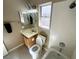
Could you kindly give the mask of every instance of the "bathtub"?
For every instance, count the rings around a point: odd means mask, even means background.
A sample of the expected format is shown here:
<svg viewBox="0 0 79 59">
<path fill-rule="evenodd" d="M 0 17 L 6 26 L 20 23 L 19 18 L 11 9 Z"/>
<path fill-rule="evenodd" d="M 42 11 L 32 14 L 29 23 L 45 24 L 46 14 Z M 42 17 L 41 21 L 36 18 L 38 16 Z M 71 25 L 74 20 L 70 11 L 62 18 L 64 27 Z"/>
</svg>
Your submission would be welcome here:
<svg viewBox="0 0 79 59">
<path fill-rule="evenodd" d="M 68 57 L 56 50 L 52 48 L 51 48 L 47 50 L 46 51 L 46 52 L 42 58 L 43 59 L 70 59 Z"/>
</svg>

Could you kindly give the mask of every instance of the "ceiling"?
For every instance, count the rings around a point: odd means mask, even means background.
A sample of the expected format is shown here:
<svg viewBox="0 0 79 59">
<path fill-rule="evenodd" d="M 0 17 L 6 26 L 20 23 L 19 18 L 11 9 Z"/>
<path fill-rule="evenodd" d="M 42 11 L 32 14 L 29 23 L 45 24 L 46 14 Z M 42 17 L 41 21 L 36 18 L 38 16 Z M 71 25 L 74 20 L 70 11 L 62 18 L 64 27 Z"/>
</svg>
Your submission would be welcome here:
<svg viewBox="0 0 79 59">
<path fill-rule="evenodd" d="M 27 0 L 32 4 L 37 5 L 43 3 L 51 1 L 54 3 L 61 1 L 66 1 L 64 0 Z"/>
<path fill-rule="evenodd" d="M 6 21 L 16 21 L 20 20 L 18 13 L 18 11 L 25 9 L 26 9 L 26 6 L 24 5 L 24 0 L 7 0 L 3 0 L 3 20 Z M 46 2 L 52 1 L 53 3 L 58 2 L 63 0 L 25 0 L 25 1 L 29 1 L 28 2 L 32 4 L 30 5 L 36 5 Z"/>
</svg>

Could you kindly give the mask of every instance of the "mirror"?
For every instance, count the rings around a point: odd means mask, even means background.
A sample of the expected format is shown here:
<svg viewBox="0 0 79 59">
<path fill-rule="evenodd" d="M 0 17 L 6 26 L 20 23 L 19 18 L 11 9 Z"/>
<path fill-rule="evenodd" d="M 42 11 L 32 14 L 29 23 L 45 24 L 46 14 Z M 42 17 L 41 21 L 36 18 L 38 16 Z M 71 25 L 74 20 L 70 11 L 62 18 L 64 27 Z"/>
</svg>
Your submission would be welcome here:
<svg viewBox="0 0 79 59">
<path fill-rule="evenodd" d="M 22 27 L 23 28 L 36 27 L 38 23 L 38 16 L 37 9 L 33 9 L 29 10 L 25 10 L 20 12 L 20 15 Z"/>
</svg>

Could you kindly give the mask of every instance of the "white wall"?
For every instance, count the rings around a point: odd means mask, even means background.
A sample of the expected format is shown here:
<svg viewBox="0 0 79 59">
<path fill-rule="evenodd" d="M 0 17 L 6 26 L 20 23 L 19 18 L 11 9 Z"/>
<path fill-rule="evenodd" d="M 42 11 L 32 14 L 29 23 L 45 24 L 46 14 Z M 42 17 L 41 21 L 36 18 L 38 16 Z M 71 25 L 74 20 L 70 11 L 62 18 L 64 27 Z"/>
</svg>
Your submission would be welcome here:
<svg viewBox="0 0 79 59">
<path fill-rule="evenodd" d="M 74 50 L 76 46 L 75 42 L 76 44 L 76 9 L 75 8 L 73 9 L 69 9 L 69 5 L 75 0 L 67 0 L 65 1 L 64 1 L 56 3 L 53 4 L 53 13 L 52 11 L 53 14 L 52 19 L 53 17 L 51 24 L 50 37 L 49 44 L 49 48 L 52 47 L 58 47 L 59 46 L 59 42 L 64 42 L 66 46 L 65 47 L 63 51 L 64 54 L 70 57 L 71 57 L 72 53 Z"/>
<path fill-rule="evenodd" d="M 23 43 L 23 38 L 21 34 L 20 35 L 21 25 L 16 22 L 12 22 L 14 23 L 11 23 L 12 29 L 12 33 L 8 33 L 5 28 L 4 26 L 3 31 L 4 31 L 3 34 L 3 40 L 5 44 L 7 49 L 9 50 L 13 48 L 22 43 Z"/>
<path fill-rule="evenodd" d="M 74 50 L 72 55 L 71 58 L 72 59 L 76 59 L 76 50 Z"/>
<path fill-rule="evenodd" d="M 4 6 L 3 4 L 4 11 L 3 9 L 4 14 L 3 12 L 4 16 L 3 14 L 3 20 L 9 22 L 10 22 L 10 23 L 12 27 L 12 33 L 7 33 L 6 29 L 4 27 L 3 30 L 4 34 L 3 32 L 3 38 L 5 39 L 3 39 L 7 49 L 9 50 L 13 48 L 22 43 L 23 43 L 23 38 L 21 34 L 20 35 L 21 26 L 20 22 L 17 21 L 20 21 L 19 14 L 18 16 L 18 11 L 21 10 L 26 9 L 26 7 L 24 5 L 23 0 L 4 0 L 3 2 Z M 11 22 L 12 21 L 14 22 Z"/>
</svg>

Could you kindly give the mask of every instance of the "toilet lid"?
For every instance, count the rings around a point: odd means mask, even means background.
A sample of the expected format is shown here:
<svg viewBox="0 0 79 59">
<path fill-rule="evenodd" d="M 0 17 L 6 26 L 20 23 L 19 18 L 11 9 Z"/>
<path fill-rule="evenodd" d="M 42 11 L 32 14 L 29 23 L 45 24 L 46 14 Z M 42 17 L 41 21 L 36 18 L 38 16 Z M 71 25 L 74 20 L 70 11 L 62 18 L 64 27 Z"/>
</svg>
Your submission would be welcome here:
<svg viewBox="0 0 79 59">
<path fill-rule="evenodd" d="M 39 48 L 38 46 L 34 46 L 32 49 L 33 52 L 37 51 Z"/>
<path fill-rule="evenodd" d="M 30 53 L 33 54 L 38 53 L 41 49 L 39 45 L 36 44 L 34 45 L 30 48 L 29 49 Z"/>
<path fill-rule="evenodd" d="M 42 35 L 38 35 L 37 40 L 36 38 L 36 43 L 41 46 L 44 45 L 45 41 L 46 38 L 43 36 Z"/>
</svg>

